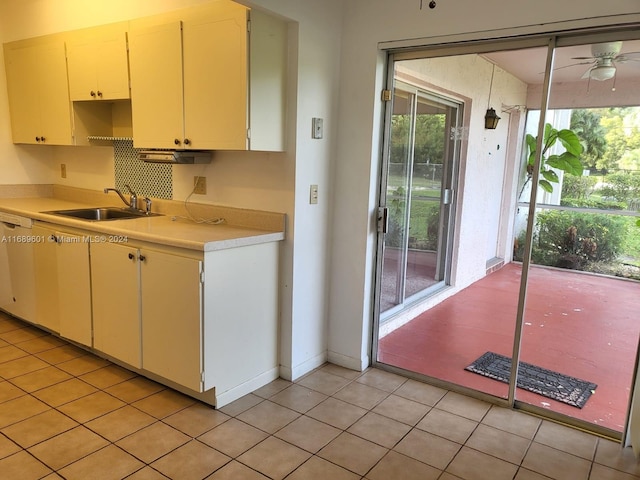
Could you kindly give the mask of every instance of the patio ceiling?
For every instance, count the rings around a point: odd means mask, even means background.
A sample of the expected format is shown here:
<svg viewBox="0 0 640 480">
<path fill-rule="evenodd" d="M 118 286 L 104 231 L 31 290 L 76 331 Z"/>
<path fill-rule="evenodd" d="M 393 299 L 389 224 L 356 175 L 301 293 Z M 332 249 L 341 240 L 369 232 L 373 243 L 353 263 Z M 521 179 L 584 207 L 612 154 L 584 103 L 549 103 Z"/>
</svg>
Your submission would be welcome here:
<svg viewBox="0 0 640 480">
<path fill-rule="evenodd" d="M 482 55 L 487 59 L 529 85 L 537 85 L 542 84 L 544 77 L 543 72 L 546 59 L 546 48 L 533 48 L 528 50 L 501 51 Z M 589 60 L 576 60 L 575 57 L 592 57 L 591 45 L 574 46 L 557 48 L 556 53 L 553 78 L 555 83 L 564 82 L 570 83 L 577 82 L 587 83 L 588 79 L 581 79 L 582 75 L 591 68 L 590 64 L 577 64 L 581 62 L 589 62 Z M 623 62 L 616 62 L 616 80 L 640 80 L 640 53 L 636 61 Z M 627 40 L 622 43 L 620 54 L 636 52 L 640 52 L 640 40 Z"/>
</svg>

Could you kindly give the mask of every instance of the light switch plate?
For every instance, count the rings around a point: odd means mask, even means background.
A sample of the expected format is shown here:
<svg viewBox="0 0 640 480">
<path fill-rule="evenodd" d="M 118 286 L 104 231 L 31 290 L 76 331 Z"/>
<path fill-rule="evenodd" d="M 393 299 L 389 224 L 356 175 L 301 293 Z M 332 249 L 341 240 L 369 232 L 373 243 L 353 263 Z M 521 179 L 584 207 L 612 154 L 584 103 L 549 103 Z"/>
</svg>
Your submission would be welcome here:
<svg viewBox="0 0 640 480">
<path fill-rule="evenodd" d="M 313 118 L 312 121 L 312 138 L 315 139 L 322 139 L 323 137 L 323 119 L 321 118 Z"/>
</svg>

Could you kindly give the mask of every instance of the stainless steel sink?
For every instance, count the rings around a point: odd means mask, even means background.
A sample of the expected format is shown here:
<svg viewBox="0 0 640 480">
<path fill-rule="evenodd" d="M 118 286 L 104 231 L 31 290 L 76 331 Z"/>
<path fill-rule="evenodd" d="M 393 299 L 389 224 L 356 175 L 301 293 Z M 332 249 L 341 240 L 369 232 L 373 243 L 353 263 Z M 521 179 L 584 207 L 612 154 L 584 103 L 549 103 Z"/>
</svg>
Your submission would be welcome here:
<svg viewBox="0 0 640 480">
<path fill-rule="evenodd" d="M 96 207 L 94 208 L 86 208 L 63 210 L 47 211 L 42 213 L 65 216 L 90 221 L 103 221 L 142 218 L 162 215 L 157 213 L 146 213 L 142 211 L 123 208 L 111 207 Z"/>
</svg>

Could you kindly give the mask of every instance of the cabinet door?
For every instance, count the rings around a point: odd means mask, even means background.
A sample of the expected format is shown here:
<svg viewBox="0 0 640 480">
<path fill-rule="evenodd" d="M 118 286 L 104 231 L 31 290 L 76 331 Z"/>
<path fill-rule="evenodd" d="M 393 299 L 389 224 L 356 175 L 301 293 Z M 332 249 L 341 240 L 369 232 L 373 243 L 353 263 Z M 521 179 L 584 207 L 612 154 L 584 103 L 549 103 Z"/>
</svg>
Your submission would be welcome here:
<svg viewBox="0 0 640 480">
<path fill-rule="evenodd" d="M 200 280 L 202 261 L 157 251 L 141 250 L 141 298 L 143 361 L 142 368 L 195 391 L 202 391 L 202 289 Z"/>
<path fill-rule="evenodd" d="M 62 232 L 55 232 L 57 276 L 60 323 L 60 335 L 74 341 L 87 346 L 92 346 L 91 285 L 89 259 L 89 243 L 83 236 L 70 234 Z"/>
<path fill-rule="evenodd" d="M 32 45 L 23 47 L 17 46 L 12 48 L 5 46 L 5 57 L 8 95 L 11 119 L 12 137 L 14 143 L 36 143 L 36 137 L 40 138 L 41 132 L 39 94 L 38 95 L 39 83 L 38 49 Z"/>
<path fill-rule="evenodd" d="M 94 348 L 129 364 L 137 368 L 141 368 L 141 341 L 138 250 L 127 246 L 110 243 L 91 243 L 91 273 L 92 289 Z"/>
<path fill-rule="evenodd" d="M 59 39 L 44 43 L 23 43 L 11 44 L 5 48 L 7 77 L 13 141 L 19 143 L 62 145 L 72 145 L 71 126 L 71 114 L 67 78 L 65 51 L 64 43 Z"/>
<path fill-rule="evenodd" d="M 133 27 L 129 34 L 129 48 L 134 147 L 139 148 L 184 148 L 183 109 L 182 52 L 182 38 L 181 21 L 163 25 L 138 28 Z"/>
<path fill-rule="evenodd" d="M 42 239 L 34 245 L 35 294 L 36 300 L 36 313 L 35 322 L 52 331 L 59 333 L 60 327 L 57 269 L 57 262 L 56 258 L 57 246 L 54 240 L 55 236 L 53 230 L 39 225 L 34 225 L 32 231 L 35 238 Z"/>
<path fill-rule="evenodd" d="M 43 46 L 41 51 L 40 102 L 40 114 L 41 118 L 43 143 L 55 145 L 72 145 L 71 106 L 68 91 L 68 85 L 64 44 L 60 41 Z"/>
<path fill-rule="evenodd" d="M 126 31 L 124 26 L 117 24 L 77 32 L 67 43 L 67 59 L 69 83 L 70 100 L 104 100 L 125 99 L 129 98 L 129 82 Z"/>
<path fill-rule="evenodd" d="M 33 238 L 31 229 L 19 226 L 10 226 L 0 222 L 0 234 L 3 243 L 0 248 L 6 248 L 8 270 L 1 275 L 7 275 L 11 288 L 12 295 L 8 303 L 1 305 L 3 309 L 18 317 L 31 322 L 35 322 L 35 286 L 34 267 Z"/>
<path fill-rule="evenodd" d="M 220 149 L 243 150 L 247 149 L 248 107 L 248 75 L 247 22 L 248 8 L 231 2 L 217 2 L 204 18 L 185 20 L 183 30 L 184 52 L 184 87 L 185 137 L 190 140 L 190 148 L 199 149 Z"/>
</svg>

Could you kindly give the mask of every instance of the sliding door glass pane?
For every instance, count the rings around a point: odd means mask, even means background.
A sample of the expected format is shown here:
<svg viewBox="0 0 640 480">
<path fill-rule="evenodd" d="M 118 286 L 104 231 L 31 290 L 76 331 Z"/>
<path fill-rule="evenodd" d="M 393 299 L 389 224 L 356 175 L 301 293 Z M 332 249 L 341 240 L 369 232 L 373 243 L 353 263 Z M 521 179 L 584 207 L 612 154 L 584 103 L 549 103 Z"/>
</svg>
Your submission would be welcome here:
<svg viewBox="0 0 640 480">
<path fill-rule="evenodd" d="M 640 41 L 623 41 L 557 48 L 546 122 L 548 124 L 535 212 L 531 267 L 529 271 L 520 361 L 519 382 L 528 387 L 516 390 L 517 400 L 619 432 L 624 428 L 640 330 L 637 318 L 637 300 L 640 296 L 640 228 L 636 224 L 640 199 L 640 102 L 635 86 L 640 78 Z M 521 176 L 521 202 L 529 197 L 532 171 L 524 161 Z M 533 111 L 528 115 L 527 130 L 533 139 L 537 134 L 539 112 Z M 521 204 L 517 225 L 525 224 L 527 208 Z M 524 229 L 514 231 L 516 245 L 523 246 Z"/>
</svg>

